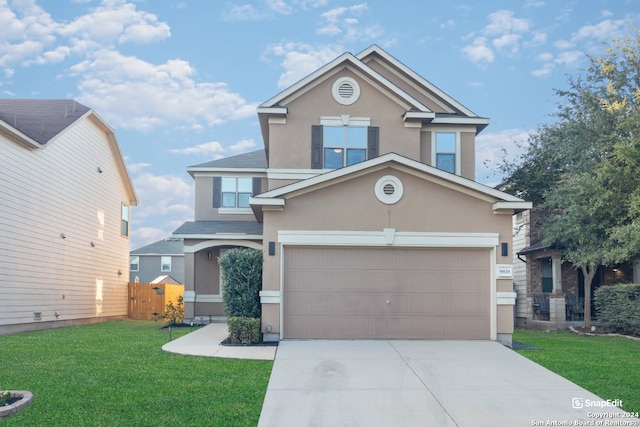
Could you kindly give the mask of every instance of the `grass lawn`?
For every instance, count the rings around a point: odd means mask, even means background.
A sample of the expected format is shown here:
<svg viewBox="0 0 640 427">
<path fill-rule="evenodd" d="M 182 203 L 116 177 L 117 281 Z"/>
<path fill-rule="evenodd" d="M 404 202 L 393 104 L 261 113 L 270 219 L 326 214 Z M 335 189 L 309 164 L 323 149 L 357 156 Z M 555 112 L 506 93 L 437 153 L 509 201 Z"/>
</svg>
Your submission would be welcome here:
<svg viewBox="0 0 640 427">
<path fill-rule="evenodd" d="M 548 332 L 517 329 L 513 335 L 513 340 L 519 342 L 540 348 L 540 350 L 517 350 L 520 354 L 579 385 L 604 399 L 622 399 L 623 409 L 630 412 L 640 412 L 640 342 L 620 337 L 602 337 L 582 336 L 568 332 Z"/>
<path fill-rule="evenodd" d="M 0 389 L 30 390 L 35 396 L 31 406 L 3 422 L 1 426 L 179 426 L 257 426 L 273 362 L 240 360 L 185 356 L 163 352 L 160 347 L 168 341 L 168 331 L 161 329 L 161 322 L 114 321 L 104 323 L 0 337 Z M 172 339 L 189 332 L 189 328 L 173 328 Z"/>
</svg>

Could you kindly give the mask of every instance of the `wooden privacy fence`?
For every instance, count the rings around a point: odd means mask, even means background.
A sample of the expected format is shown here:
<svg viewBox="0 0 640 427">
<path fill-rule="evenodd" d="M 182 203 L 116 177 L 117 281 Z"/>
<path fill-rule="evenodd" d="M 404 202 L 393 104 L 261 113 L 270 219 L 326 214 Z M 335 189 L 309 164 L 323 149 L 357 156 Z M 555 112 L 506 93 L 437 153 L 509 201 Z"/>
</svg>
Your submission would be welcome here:
<svg viewBox="0 0 640 427">
<path fill-rule="evenodd" d="M 183 295 L 184 289 L 184 285 L 167 284 L 157 284 L 129 282 L 128 287 L 128 318 L 136 320 L 159 320 L 166 310 L 166 306 L 170 301 L 177 305 L 178 298 Z"/>
</svg>

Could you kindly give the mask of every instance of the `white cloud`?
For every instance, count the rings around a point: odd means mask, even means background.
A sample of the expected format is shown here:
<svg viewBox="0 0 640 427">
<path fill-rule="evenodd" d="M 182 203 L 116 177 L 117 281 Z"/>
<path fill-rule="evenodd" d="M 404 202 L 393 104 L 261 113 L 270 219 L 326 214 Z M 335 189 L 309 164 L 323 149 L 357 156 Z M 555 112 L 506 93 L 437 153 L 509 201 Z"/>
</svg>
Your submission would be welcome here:
<svg viewBox="0 0 640 427">
<path fill-rule="evenodd" d="M 238 21 L 251 20 L 260 20 L 266 18 L 265 14 L 260 11 L 250 4 L 246 4 L 244 5 L 231 5 L 228 11 L 224 14 L 224 18 L 228 20 Z"/>
<path fill-rule="evenodd" d="M 578 29 L 571 37 L 572 41 L 578 41 L 589 38 L 601 41 L 605 41 L 613 38 L 617 38 L 621 36 L 626 24 L 626 20 L 604 20 L 597 24 L 593 25 L 586 25 Z"/>
<path fill-rule="evenodd" d="M 489 185 L 496 185 L 502 178 L 497 169 L 502 163 L 504 159 L 513 160 L 523 154 L 531 131 L 520 129 L 506 129 L 496 133 L 482 133 L 476 137 L 476 177 L 479 182 Z"/>
<path fill-rule="evenodd" d="M 257 105 L 249 103 L 238 94 L 231 92 L 225 83 L 217 82 L 197 82 L 194 78 L 196 72 L 187 61 L 179 60 L 170 60 L 163 64 L 155 65 L 134 57 L 125 56 L 115 51 L 97 51 L 93 57 L 71 67 L 71 74 L 80 76 L 78 100 L 92 106 L 111 124 L 125 128 L 141 130 L 147 130 L 175 123 L 184 123 L 193 128 L 199 128 L 253 116 Z"/>
<path fill-rule="evenodd" d="M 192 205 L 194 198 L 194 186 L 192 182 L 188 182 L 184 179 L 178 176 L 172 175 L 154 175 L 151 173 L 144 173 L 132 179 L 139 199 L 139 205 L 136 209 L 135 218 L 141 219 L 161 217 L 165 215 L 182 218 L 193 218 L 193 212 Z"/>
<path fill-rule="evenodd" d="M 490 23 L 483 28 L 481 36 L 475 38 L 472 43 L 463 47 L 462 51 L 469 60 L 480 65 L 485 65 L 494 61 L 495 57 L 494 50 L 507 52 L 508 55 L 514 55 L 518 53 L 520 49 L 520 42 L 522 35 L 528 33 L 530 29 L 530 24 L 529 20 L 515 17 L 512 11 L 504 10 L 500 10 L 490 14 L 489 19 Z M 540 43 L 542 35 L 538 34 L 534 34 L 533 43 Z"/>
<path fill-rule="evenodd" d="M 241 140 L 230 146 L 229 147 L 230 152 L 239 153 L 245 152 L 256 147 L 256 142 L 252 139 L 244 139 L 246 140 Z"/>
<path fill-rule="evenodd" d="M 484 37 L 478 37 L 472 42 L 474 43 L 468 45 L 463 48 L 463 52 L 467 57 L 471 61 L 475 63 L 490 63 L 494 61 L 495 57 L 494 52 L 487 45 L 487 39 Z"/>
<path fill-rule="evenodd" d="M 552 72 L 554 68 L 554 64 L 550 63 L 546 63 L 540 68 L 536 69 L 531 72 L 532 75 L 536 77 L 543 77 L 548 75 Z"/>
<path fill-rule="evenodd" d="M 343 6 L 335 8 L 321 14 L 324 22 L 317 31 L 318 34 L 332 36 L 336 36 L 340 35 L 345 40 L 363 42 L 380 37 L 384 32 L 383 28 L 378 25 L 361 25 L 359 18 L 368 10 L 368 6 L 364 3 L 359 4 L 347 7 Z"/>
<path fill-rule="evenodd" d="M 188 147 L 180 149 L 172 149 L 168 151 L 174 154 L 189 155 L 198 155 L 209 156 L 219 154 L 225 151 L 220 142 L 219 141 L 211 141 L 191 147 Z"/>
<path fill-rule="evenodd" d="M 562 64 L 568 67 L 572 67 L 578 64 L 581 60 L 585 59 L 585 54 L 581 51 L 577 51 L 567 51 L 559 53 L 556 57 L 554 61 L 559 64 Z"/>
<path fill-rule="evenodd" d="M 512 11 L 504 10 L 500 10 L 489 15 L 490 24 L 485 27 L 484 31 L 486 35 L 499 35 L 515 33 L 523 33 L 529 31 L 530 24 L 528 20 L 514 17 Z"/>
<path fill-rule="evenodd" d="M 266 55 L 273 55 L 277 57 L 282 57 L 282 66 L 284 70 L 279 79 L 278 84 L 280 88 L 288 87 L 332 60 L 342 53 L 342 48 L 338 46 L 322 46 L 318 47 L 303 43 L 296 43 L 290 42 L 271 45 L 266 50 Z"/>
<path fill-rule="evenodd" d="M 106 43 L 116 42 L 121 43 L 133 42 L 138 43 L 148 43 L 170 37 L 170 29 L 167 23 L 159 22 L 155 15 L 147 12 L 136 10 L 135 4 L 126 2 L 122 0 L 104 0 L 103 5 L 98 7 L 90 13 L 79 17 L 60 29 L 60 33 L 65 36 L 84 40 L 88 39 Z"/>
</svg>

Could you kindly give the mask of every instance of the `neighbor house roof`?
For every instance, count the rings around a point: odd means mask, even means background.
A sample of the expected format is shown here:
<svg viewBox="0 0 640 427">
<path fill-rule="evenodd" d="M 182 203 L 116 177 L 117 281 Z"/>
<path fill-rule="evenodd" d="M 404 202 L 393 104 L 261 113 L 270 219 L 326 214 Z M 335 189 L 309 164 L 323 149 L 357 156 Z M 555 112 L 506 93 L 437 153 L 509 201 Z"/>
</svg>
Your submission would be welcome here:
<svg viewBox="0 0 640 427">
<path fill-rule="evenodd" d="M 130 255 L 183 255 L 183 250 L 184 244 L 182 239 L 172 238 L 168 238 L 150 244 L 131 251 Z"/>
<path fill-rule="evenodd" d="M 223 171 L 228 172 L 232 171 L 251 172 L 266 172 L 267 166 L 268 168 L 265 151 L 266 150 L 262 149 L 251 152 L 244 153 L 229 157 L 219 159 L 187 167 L 187 172 L 193 176 L 195 172 L 202 172 Z"/>
<path fill-rule="evenodd" d="M 173 232 L 174 237 L 189 238 L 215 238 L 213 237 L 228 239 L 241 238 L 245 239 L 248 238 L 261 237 L 263 232 L 263 224 L 252 221 L 219 221 L 194 221 L 186 222 Z"/>
<path fill-rule="evenodd" d="M 131 206 L 136 206 L 139 202 L 113 129 L 97 115 L 95 111 L 86 106 L 71 99 L 0 99 L 0 134 L 30 149 L 44 149 L 75 123 L 85 117 L 105 133 L 111 151 Z"/>
<path fill-rule="evenodd" d="M 8 126 L 39 144 L 44 145 L 69 126 L 88 112 L 90 108 L 71 99 L 0 99 L 0 117 L 3 127 Z"/>
</svg>

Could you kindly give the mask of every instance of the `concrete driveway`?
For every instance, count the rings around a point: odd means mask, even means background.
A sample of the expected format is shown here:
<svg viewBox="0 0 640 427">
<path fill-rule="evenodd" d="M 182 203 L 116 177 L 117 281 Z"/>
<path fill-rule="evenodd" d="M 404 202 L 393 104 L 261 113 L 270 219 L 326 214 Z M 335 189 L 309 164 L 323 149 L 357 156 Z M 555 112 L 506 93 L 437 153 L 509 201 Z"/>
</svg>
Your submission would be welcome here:
<svg viewBox="0 0 640 427">
<path fill-rule="evenodd" d="M 284 340 L 279 345 L 259 423 L 259 427 L 312 426 L 468 426 L 599 425 L 604 419 L 594 417 L 594 413 L 623 414 L 617 407 L 593 407 L 605 404 L 600 398 L 495 342 L 485 341 L 331 340 Z"/>
</svg>

